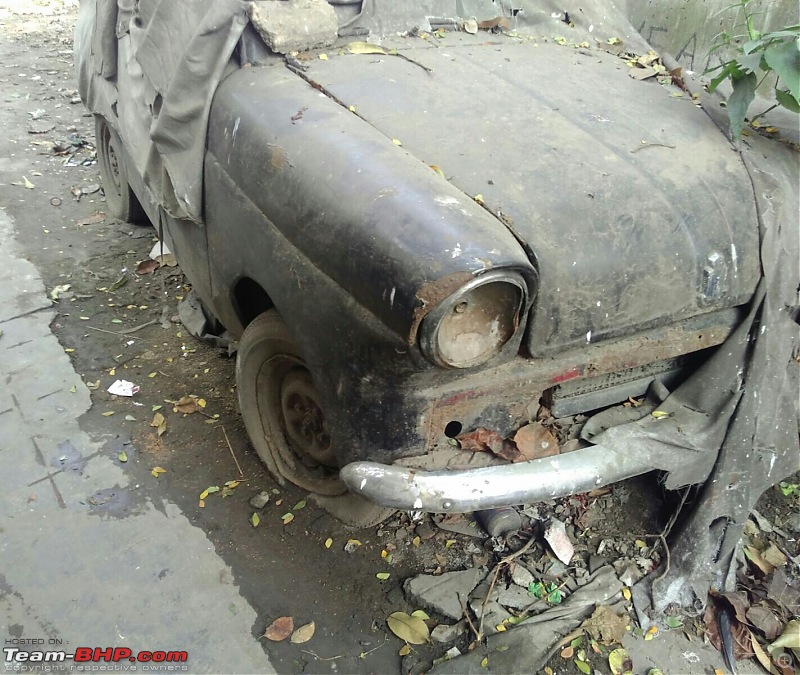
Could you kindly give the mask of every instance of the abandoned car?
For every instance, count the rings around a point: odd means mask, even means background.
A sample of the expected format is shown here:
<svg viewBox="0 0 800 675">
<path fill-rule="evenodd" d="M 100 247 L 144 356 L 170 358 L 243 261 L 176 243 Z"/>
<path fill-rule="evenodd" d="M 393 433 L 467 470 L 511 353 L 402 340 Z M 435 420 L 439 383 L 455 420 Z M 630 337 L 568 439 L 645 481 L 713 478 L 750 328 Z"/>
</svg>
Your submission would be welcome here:
<svg viewBox="0 0 800 675">
<path fill-rule="evenodd" d="M 760 278 L 758 220 L 749 175 L 726 137 L 658 61 L 632 28 L 584 15 L 571 20 L 543 3 L 478 0 L 397 3 L 389 1 L 196 2 L 84 0 L 76 34 L 76 57 L 83 100 L 96 117 L 98 157 L 109 211 L 120 219 L 148 218 L 168 244 L 204 304 L 238 340 L 237 385 L 242 416 L 254 446 L 273 475 L 327 499 L 356 495 L 383 507 L 440 512 L 474 511 L 574 493 L 657 469 L 674 472 L 680 485 L 705 481 L 712 463 L 686 458 L 677 443 L 673 452 L 627 452 L 598 440 L 609 423 L 583 425 L 595 410 L 637 417 L 657 435 L 673 414 L 658 407 L 740 325 Z M 653 78 L 630 77 L 643 63 L 655 70 Z"/>
</svg>

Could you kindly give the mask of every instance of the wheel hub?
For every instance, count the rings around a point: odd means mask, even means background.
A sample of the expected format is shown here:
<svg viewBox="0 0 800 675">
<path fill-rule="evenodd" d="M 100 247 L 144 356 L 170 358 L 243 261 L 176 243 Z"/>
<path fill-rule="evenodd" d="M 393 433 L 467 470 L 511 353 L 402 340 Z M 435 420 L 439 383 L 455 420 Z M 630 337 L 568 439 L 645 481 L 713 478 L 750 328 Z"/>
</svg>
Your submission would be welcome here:
<svg viewBox="0 0 800 675">
<path fill-rule="evenodd" d="M 336 459 L 331 446 L 330 437 L 326 427 L 324 414 L 318 400 L 318 396 L 309 372 L 305 368 L 297 367 L 286 373 L 281 384 L 281 405 L 287 438 L 298 457 L 306 466 L 313 467 L 321 465 L 335 467 Z"/>
</svg>

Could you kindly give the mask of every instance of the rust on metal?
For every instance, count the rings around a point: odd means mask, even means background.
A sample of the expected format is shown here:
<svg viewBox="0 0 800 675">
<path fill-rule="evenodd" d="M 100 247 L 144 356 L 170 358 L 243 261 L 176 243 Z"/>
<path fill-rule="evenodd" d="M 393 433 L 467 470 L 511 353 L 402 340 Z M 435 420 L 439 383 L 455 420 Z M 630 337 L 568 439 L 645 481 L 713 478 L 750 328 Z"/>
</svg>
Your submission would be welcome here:
<svg viewBox="0 0 800 675">
<path fill-rule="evenodd" d="M 422 320 L 437 304 L 455 292 L 465 284 L 472 279 L 472 273 L 467 270 L 446 275 L 434 281 L 427 282 L 420 287 L 416 294 L 417 306 L 414 311 L 414 316 L 408 337 L 408 344 L 413 345 L 417 338 L 417 331 Z"/>
</svg>

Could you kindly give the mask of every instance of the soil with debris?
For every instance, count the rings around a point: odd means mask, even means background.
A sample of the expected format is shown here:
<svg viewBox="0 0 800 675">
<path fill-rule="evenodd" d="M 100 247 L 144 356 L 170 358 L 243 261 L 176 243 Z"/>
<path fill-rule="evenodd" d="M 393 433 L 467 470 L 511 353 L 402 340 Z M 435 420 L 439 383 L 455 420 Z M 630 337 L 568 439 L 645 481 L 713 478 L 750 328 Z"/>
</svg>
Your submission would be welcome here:
<svg viewBox="0 0 800 675">
<path fill-rule="evenodd" d="M 524 507 L 511 517 L 519 520 L 512 534 L 490 538 L 472 517 L 399 513 L 376 528 L 352 532 L 310 502 L 299 489 L 274 483 L 249 443 L 237 408 L 233 360 L 222 351 L 192 339 L 177 318 L 177 304 L 192 289 L 178 266 L 150 258 L 156 238 L 153 228 L 119 223 L 106 215 L 93 138 L 94 123 L 77 96 L 71 45 L 75 3 L 47 0 L 25 3 L 0 0 L 0 116 L 5 132 L 0 140 L 0 201 L 17 222 L 19 240 L 41 272 L 58 312 L 52 328 L 92 392 L 94 405 L 81 421 L 87 431 L 107 440 L 104 450 L 130 473 L 138 487 L 124 503 L 101 494 L 89 498 L 89 508 L 123 517 L 146 501 L 172 500 L 210 539 L 235 572 L 233 581 L 260 615 L 251 637 L 256 641 L 268 630 L 285 632 L 279 617 L 292 616 L 295 627 L 315 622 L 316 632 L 308 642 L 261 640 L 279 672 L 426 672 L 441 659 L 485 649 L 485 636 L 513 631 L 523 620 L 566 602 L 603 566 L 611 566 L 622 587 L 612 610 L 600 608 L 554 650 L 544 672 L 626 672 L 622 642 L 657 643 L 666 632 L 681 638 L 662 664 L 633 660 L 634 673 L 657 667 L 672 673 L 684 653 L 706 653 L 697 668 L 723 668 L 723 656 L 705 643 L 724 650 L 732 634 L 734 657 L 772 660 L 778 673 L 796 672 L 800 647 L 792 617 L 800 614 L 800 475 L 765 493 L 747 528 L 737 597 L 715 597 L 707 614 L 688 615 L 676 609 L 668 624 L 643 634 L 631 612 L 629 585 L 668 562 L 668 539 L 663 536 L 680 501 L 694 496 L 666 494 L 654 474 L 586 494 Z M 134 396 L 114 395 L 107 390 L 118 379 L 139 386 Z M 459 592 L 436 595 L 446 582 Z M 493 654 L 486 652 L 484 668 L 492 669 Z M 77 461 L 65 451 L 64 463 Z"/>
</svg>

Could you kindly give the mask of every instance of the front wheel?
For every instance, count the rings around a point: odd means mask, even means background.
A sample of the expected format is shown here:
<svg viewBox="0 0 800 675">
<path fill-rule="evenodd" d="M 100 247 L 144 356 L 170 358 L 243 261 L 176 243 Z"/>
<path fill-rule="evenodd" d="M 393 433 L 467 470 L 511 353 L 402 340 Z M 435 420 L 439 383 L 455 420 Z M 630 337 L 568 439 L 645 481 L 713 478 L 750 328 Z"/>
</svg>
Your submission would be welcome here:
<svg viewBox="0 0 800 675">
<path fill-rule="evenodd" d="M 279 314 L 273 309 L 259 316 L 247 326 L 239 345 L 236 368 L 239 402 L 244 422 L 254 447 L 272 474 L 282 483 L 286 480 L 312 493 L 327 496 L 342 495 L 347 489 L 338 476 L 338 465 L 317 391 L 301 354 Z"/>
</svg>

